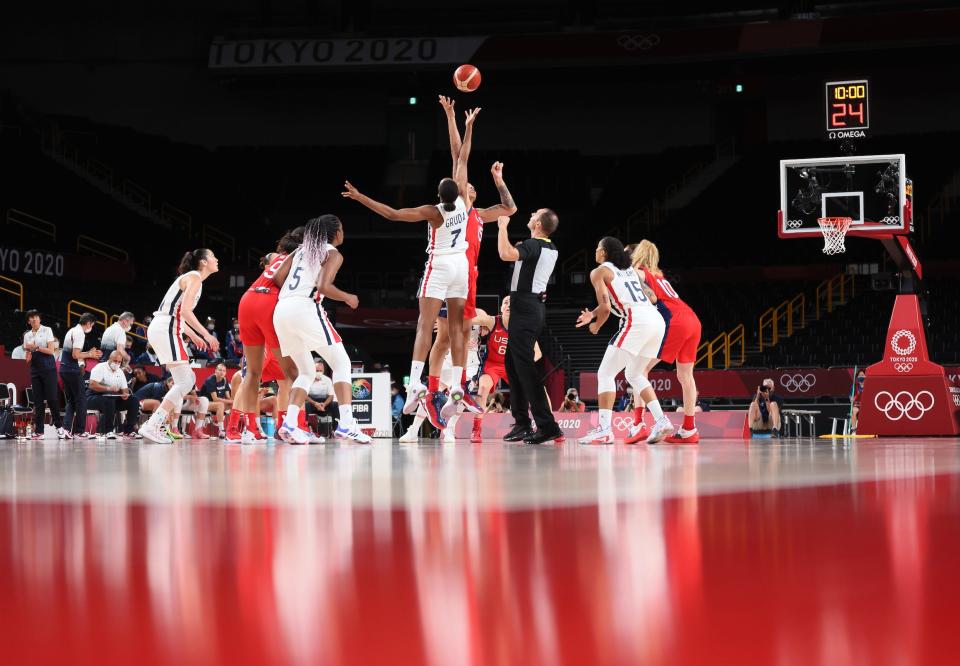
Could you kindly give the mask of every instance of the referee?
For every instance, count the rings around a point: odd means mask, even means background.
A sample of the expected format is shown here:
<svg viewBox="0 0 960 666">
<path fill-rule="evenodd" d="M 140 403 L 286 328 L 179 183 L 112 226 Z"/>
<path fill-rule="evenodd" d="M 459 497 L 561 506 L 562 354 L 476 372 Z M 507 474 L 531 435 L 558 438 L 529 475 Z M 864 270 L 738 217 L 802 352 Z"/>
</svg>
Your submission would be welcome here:
<svg viewBox="0 0 960 666">
<path fill-rule="evenodd" d="M 544 326 L 546 290 L 548 281 L 557 263 L 558 251 L 549 237 L 558 227 L 558 217 L 553 210 L 542 208 L 533 213 L 527 225 L 532 237 L 514 246 L 510 244 L 507 231 L 510 217 L 499 217 L 498 222 L 498 253 L 503 261 L 514 262 L 510 293 L 510 314 L 509 339 L 505 364 L 511 389 L 510 404 L 515 425 L 504 437 L 505 441 L 523 441 L 529 444 L 539 444 L 552 440 L 559 444 L 565 437 L 552 415 L 542 383 L 534 362 L 534 346 Z M 531 411 L 538 430 L 533 431 L 530 416 Z"/>
</svg>

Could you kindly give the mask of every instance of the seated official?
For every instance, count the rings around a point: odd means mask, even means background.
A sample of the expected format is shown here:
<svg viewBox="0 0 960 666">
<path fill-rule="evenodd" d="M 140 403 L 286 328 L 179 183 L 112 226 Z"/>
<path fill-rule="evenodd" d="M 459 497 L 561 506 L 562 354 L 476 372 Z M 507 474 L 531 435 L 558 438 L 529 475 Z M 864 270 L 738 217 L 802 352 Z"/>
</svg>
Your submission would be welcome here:
<svg viewBox="0 0 960 666">
<path fill-rule="evenodd" d="M 330 377 L 326 375 L 326 367 L 323 359 L 317 359 L 315 366 L 315 376 L 307 396 L 306 407 L 307 414 L 316 414 L 320 416 L 330 416 L 333 420 L 335 429 L 339 419 L 339 409 L 335 399 L 333 383 Z"/>
<path fill-rule="evenodd" d="M 772 379 L 765 379 L 758 388 L 757 392 L 748 409 L 748 416 L 751 432 L 764 432 L 769 431 L 773 437 L 780 437 L 782 399 L 774 393 L 774 383 Z"/>
<path fill-rule="evenodd" d="M 101 413 L 98 425 L 98 434 L 103 435 L 110 439 L 118 438 L 114 430 L 114 419 L 118 411 L 126 414 L 121 432 L 124 437 L 142 438 L 136 431 L 140 407 L 139 400 L 132 396 L 125 376 L 121 368 L 124 353 L 120 350 L 114 350 L 105 362 L 99 363 L 92 369 L 87 390 L 87 407 Z"/>
</svg>

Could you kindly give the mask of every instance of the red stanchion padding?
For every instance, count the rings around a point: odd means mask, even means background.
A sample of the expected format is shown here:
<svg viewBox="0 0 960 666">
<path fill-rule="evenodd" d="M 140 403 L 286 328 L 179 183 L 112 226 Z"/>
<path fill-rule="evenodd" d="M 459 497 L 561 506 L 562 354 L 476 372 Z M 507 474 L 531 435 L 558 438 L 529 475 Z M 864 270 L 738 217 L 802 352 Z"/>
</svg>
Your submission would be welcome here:
<svg viewBox="0 0 960 666">
<path fill-rule="evenodd" d="M 943 367 L 929 360 L 924 328 L 917 295 L 897 295 L 884 348 L 884 355 L 881 361 L 867 368 L 859 415 L 858 434 L 872 434 L 884 436 L 922 436 L 957 435 L 960 431 L 960 388 L 952 386 Z"/>
</svg>

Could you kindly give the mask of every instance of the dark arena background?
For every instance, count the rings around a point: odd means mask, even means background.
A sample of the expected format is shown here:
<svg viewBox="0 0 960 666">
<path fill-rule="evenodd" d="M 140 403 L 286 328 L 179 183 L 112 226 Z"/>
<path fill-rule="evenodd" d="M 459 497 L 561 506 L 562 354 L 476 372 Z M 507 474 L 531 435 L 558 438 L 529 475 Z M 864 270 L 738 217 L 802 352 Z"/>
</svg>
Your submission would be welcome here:
<svg viewBox="0 0 960 666">
<path fill-rule="evenodd" d="M 959 652 L 960 434 L 960 87 L 956 73 L 960 9 L 948 1 L 779 2 L 263 0 L 71 3 L 5 3 L 0 14 L 0 378 L 0 650 L 5 664 L 955 664 Z M 478 315 L 459 360 L 460 296 L 452 286 L 437 340 L 451 339 L 465 378 L 413 363 L 428 345 L 439 300 L 431 292 L 463 258 L 461 222 L 471 206 L 453 168 L 460 156 L 484 218 L 474 280 Z M 235 325 L 243 295 L 269 303 L 265 320 L 288 358 L 273 366 Z M 311 262 L 314 223 L 260 276 L 285 232 L 336 215 L 343 233 L 323 236 L 323 265 Z M 451 175 L 464 196 L 452 214 L 432 206 Z M 654 242 L 662 275 L 638 258 L 616 248 Z M 670 340 L 700 321 L 685 362 Z M 440 95 L 452 100 L 457 137 L 452 144 Z M 405 223 L 390 211 L 425 207 Z M 478 108 L 469 147 L 465 112 Z M 497 318 L 509 294 L 512 326 Z"/>
</svg>

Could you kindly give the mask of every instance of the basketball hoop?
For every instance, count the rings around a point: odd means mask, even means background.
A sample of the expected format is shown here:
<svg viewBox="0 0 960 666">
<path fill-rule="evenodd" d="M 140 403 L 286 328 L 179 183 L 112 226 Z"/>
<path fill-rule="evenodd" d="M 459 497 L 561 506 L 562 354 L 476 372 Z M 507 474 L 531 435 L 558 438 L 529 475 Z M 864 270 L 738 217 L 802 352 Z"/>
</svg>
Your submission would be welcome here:
<svg viewBox="0 0 960 666">
<path fill-rule="evenodd" d="M 822 217 L 817 219 L 824 238 L 824 243 L 823 253 L 830 255 L 845 253 L 845 246 L 844 244 L 845 236 L 852 222 L 852 218 L 848 217 Z"/>
</svg>

